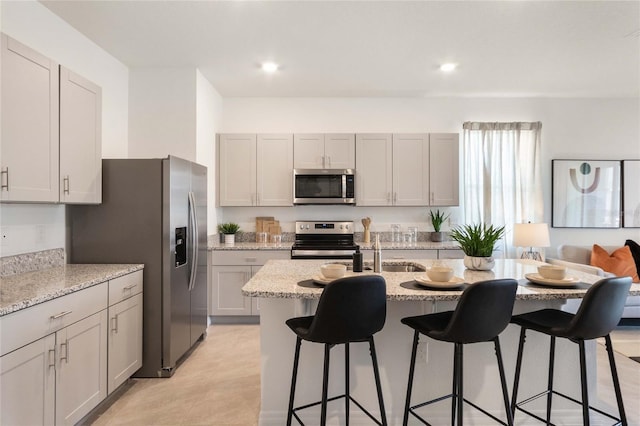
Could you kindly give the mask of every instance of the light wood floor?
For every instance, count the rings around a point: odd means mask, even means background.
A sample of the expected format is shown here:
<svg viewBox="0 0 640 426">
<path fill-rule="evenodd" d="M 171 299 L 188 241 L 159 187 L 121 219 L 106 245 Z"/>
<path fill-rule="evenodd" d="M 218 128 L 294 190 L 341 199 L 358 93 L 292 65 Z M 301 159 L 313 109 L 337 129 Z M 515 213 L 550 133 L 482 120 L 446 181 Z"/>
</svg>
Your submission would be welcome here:
<svg viewBox="0 0 640 426">
<path fill-rule="evenodd" d="M 97 426 L 112 425 L 171 425 L 250 426 L 257 425 L 260 406 L 260 386 L 259 325 L 216 325 L 208 327 L 208 336 L 179 368 L 171 379 L 132 379 L 127 390 L 102 414 L 92 423 Z M 640 426 L 640 364 L 618 353 L 616 359 L 628 418 L 630 426 Z M 612 407 L 616 407 L 605 350 L 598 344 L 598 364 L 605 368 L 598 368 L 598 398 Z M 627 329 L 620 333 L 613 333 L 615 349 L 618 338 L 622 343 L 627 342 L 626 348 L 640 341 L 640 328 Z M 520 412 L 516 419 L 519 426 L 541 424 L 533 421 L 529 423 Z M 289 373 L 282 379 L 289 381 Z"/>
</svg>

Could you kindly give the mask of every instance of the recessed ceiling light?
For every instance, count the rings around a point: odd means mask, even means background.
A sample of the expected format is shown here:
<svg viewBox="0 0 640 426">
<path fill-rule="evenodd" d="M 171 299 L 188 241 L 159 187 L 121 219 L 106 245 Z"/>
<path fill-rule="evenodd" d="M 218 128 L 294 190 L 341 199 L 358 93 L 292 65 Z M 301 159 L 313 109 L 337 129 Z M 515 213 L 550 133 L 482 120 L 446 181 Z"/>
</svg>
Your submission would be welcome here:
<svg viewBox="0 0 640 426">
<path fill-rule="evenodd" d="M 458 64 L 452 63 L 445 63 L 440 66 L 440 70 L 444 72 L 451 72 L 456 69 L 457 65 Z"/>
<path fill-rule="evenodd" d="M 272 73 L 278 70 L 279 66 L 279 65 L 273 62 L 264 62 L 261 67 L 263 71 L 268 73 Z"/>
</svg>

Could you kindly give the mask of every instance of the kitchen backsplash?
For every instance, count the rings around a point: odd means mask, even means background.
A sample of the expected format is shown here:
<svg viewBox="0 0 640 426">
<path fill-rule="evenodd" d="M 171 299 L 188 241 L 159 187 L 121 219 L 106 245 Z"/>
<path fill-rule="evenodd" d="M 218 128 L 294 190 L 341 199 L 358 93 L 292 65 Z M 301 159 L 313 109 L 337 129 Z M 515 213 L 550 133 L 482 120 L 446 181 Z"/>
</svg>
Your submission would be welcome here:
<svg viewBox="0 0 640 426">
<path fill-rule="evenodd" d="M 65 265 L 65 252 L 63 248 L 54 249 L 22 254 L 0 258 L 0 277 L 4 277 L 12 275 L 40 270 Z"/>
</svg>

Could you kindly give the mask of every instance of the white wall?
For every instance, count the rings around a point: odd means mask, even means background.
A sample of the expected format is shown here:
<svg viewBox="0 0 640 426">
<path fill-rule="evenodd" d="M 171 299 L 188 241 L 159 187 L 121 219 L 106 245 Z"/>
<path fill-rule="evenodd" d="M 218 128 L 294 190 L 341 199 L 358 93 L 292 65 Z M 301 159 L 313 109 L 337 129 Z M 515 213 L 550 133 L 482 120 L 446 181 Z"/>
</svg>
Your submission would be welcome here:
<svg viewBox="0 0 640 426">
<path fill-rule="evenodd" d="M 201 164 L 205 165 L 208 169 L 208 229 L 209 233 L 215 233 L 215 225 L 217 222 L 217 211 L 214 200 L 216 200 L 216 183 L 217 161 L 215 143 L 217 130 L 221 121 L 223 101 L 221 96 L 211 84 L 202 75 L 199 70 L 197 73 L 197 88 L 196 122 L 197 126 L 196 155 L 196 161 Z"/>
<path fill-rule="evenodd" d="M 157 68 L 152 69 L 130 69 L 129 102 L 130 121 L 129 130 L 129 158 L 161 158 L 172 155 L 192 161 L 196 161 L 196 70 L 192 68 Z"/>
<path fill-rule="evenodd" d="M 637 99 L 619 99 L 469 98 L 225 98 L 221 133 L 254 132 L 258 133 L 307 132 L 460 132 L 464 121 L 542 121 L 542 154 L 545 221 L 551 222 L 551 159 L 640 159 L 640 105 Z M 363 216 L 371 216 L 375 225 L 387 230 L 389 223 L 412 224 L 417 221 L 421 230 L 431 230 L 426 221 L 428 208 L 400 208 L 396 207 L 376 208 L 330 206 L 311 208 L 302 206 L 287 208 L 223 208 L 219 220 L 240 222 L 248 230 L 252 230 L 255 215 L 273 215 L 285 223 L 285 229 L 295 220 L 314 219 L 354 219 L 358 224 Z M 563 243 L 623 245 L 625 238 L 640 239 L 640 229 L 551 229 L 552 247 Z"/>
<path fill-rule="evenodd" d="M 30 1 L 0 1 L 2 31 L 101 86 L 103 91 L 102 144 L 103 157 L 122 158 L 127 156 L 128 134 L 128 69 L 124 65 L 47 9 L 38 2 Z M 53 248 L 65 247 L 65 207 L 61 205 L 0 204 L 0 255 L 4 256 Z"/>
</svg>

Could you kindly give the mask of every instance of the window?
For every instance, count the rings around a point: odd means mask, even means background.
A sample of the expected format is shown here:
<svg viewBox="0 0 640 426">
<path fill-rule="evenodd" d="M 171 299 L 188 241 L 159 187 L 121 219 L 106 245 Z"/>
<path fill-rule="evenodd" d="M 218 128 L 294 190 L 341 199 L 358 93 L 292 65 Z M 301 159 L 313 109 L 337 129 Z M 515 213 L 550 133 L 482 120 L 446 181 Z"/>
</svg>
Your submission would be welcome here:
<svg viewBox="0 0 640 426">
<path fill-rule="evenodd" d="M 495 247 L 502 250 L 506 257 L 514 257 L 516 253 L 512 243 L 513 223 L 541 222 L 543 218 L 543 207 L 540 151 L 541 147 L 541 122 L 526 123 L 522 122 L 502 123 L 464 122 L 463 127 L 463 219 L 466 224 L 486 223 L 501 226 L 505 225 L 506 233 L 501 247 Z"/>
</svg>

